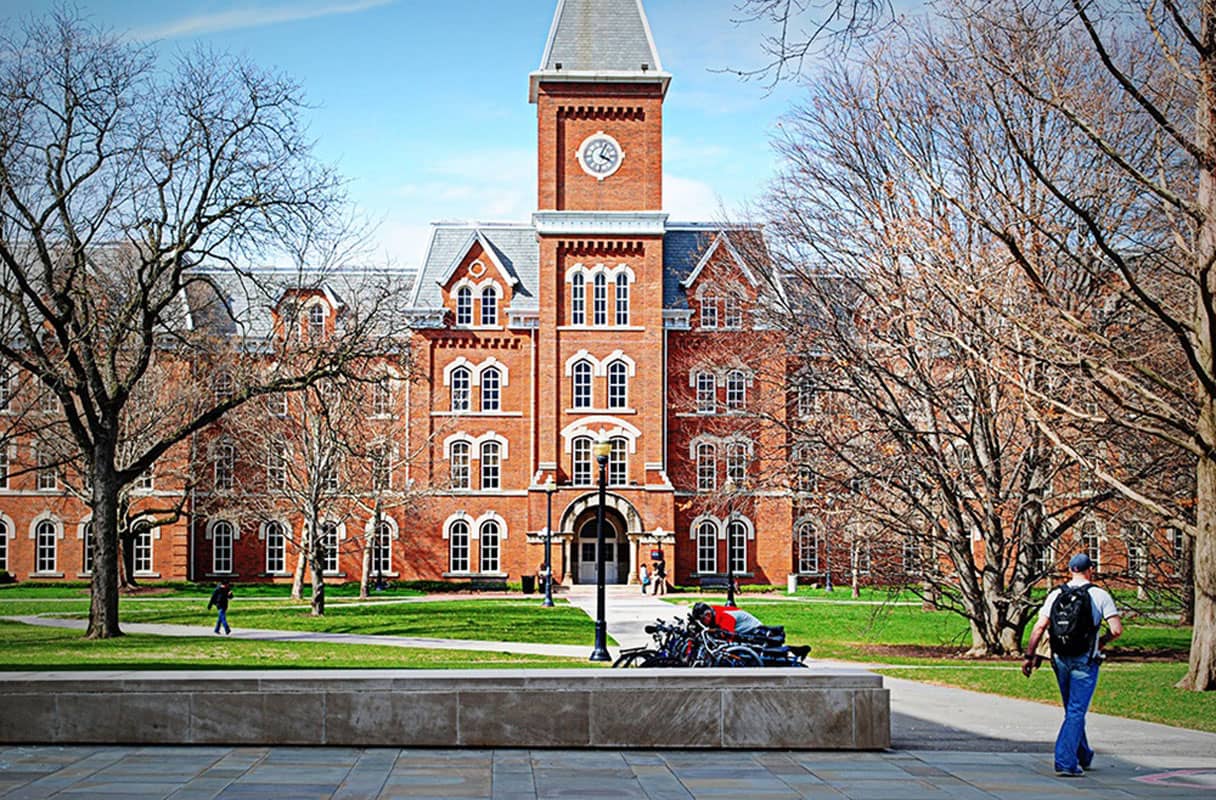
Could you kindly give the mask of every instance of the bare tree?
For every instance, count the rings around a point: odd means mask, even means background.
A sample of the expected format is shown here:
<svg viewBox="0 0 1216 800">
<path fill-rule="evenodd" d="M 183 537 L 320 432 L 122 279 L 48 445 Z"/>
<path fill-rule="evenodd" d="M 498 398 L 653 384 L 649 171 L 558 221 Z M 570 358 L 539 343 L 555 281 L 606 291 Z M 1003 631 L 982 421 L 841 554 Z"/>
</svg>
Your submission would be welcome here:
<svg viewBox="0 0 1216 800">
<path fill-rule="evenodd" d="M 155 62 L 152 52 L 89 26 L 75 15 L 61 12 L 0 35 L 0 317 L 13 326 L 0 341 L 0 355 L 55 395 L 90 479 L 94 538 L 93 590 L 88 637 L 118 636 L 117 571 L 119 494 L 170 450 L 255 396 L 300 388 L 338 373 L 369 353 L 384 349 L 377 317 L 394 296 L 391 286 L 347 312 L 341 329 L 322 339 L 304 342 L 278 286 L 273 294 L 242 266 L 271 260 L 329 270 L 350 258 L 340 180 L 311 158 L 301 119 L 303 104 L 296 85 L 239 60 L 198 50 L 167 71 Z M 176 413 L 160 420 L 157 435 L 123 459 L 123 412 L 157 365 L 176 365 Z M 218 399 L 208 389 L 218 366 L 237 377 L 233 391 Z M 273 330 L 252 324 L 273 317 Z"/>
</svg>

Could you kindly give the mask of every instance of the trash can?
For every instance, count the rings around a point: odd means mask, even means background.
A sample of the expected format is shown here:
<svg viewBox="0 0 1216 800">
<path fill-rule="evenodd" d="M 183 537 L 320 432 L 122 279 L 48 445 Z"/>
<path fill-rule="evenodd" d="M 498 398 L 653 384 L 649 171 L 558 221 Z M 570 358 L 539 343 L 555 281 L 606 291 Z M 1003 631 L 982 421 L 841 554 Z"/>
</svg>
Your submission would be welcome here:
<svg viewBox="0 0 1216 800">
<path fill-rule="evenodd" d="M 536 577 L 533 575 L 521 575 L 522 588 L 523 594 L 532 594 L 535 592 L 536 584 Z"/>
<path fill-rule="evenodd" d="M 794 594 L 797 592 L 798 580 L 798 576 L 791 572 L 787 577 L 787 590 L 788 594 Z"/>
</svg>

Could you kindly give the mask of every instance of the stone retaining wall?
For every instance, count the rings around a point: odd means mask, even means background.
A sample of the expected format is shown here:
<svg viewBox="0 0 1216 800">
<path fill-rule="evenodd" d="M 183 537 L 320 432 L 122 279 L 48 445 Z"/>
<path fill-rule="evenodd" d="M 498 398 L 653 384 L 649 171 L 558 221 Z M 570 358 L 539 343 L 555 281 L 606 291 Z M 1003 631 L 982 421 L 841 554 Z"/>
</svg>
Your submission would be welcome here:
<svg viewBox="0 0 1216 800">
<path fill-rule="evenodd" d="M 880 676 L 863 672 L 829 672 L 811 669 L 667 670 L 319 671 L 0 674 L 0 741 L 7 743 L 130 743 L 260 745 L 275 744 L 356 746 L 883 749 L 890 744 L 890 698 Z"/>
</svg>

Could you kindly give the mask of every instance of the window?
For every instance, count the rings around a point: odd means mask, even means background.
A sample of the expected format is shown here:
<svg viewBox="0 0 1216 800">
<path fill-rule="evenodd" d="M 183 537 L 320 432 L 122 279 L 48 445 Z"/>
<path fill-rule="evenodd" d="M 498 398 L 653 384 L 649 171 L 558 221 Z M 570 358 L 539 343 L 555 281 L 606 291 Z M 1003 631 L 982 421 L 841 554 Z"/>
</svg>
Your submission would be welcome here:
<svg viewBox="0 0 1216 800">
<path fill-rule="evenodd" d="M 1143 579 L 1147 573 L 1147 547 L 1151 535 L 1151 531 L 1147 523 L 1140 521 L 1134 521 L 1124 526 L 1123 535 L 1127 550 L 1127 567 L 1128 575 L 1137 579 Z"/>
<path fill-rule="evenodd" d="M 472 290 L 468 287 L 462 287 L 457 291 L 456 306 L 456 324 L 459 326 L 468 326 L 472 325 L 473 319 L 473 303 Z"/>
<path fill-rule="evenodd" d="M 577 409 L 592 407 L 592 365 L 587 360 L 581 360 L 573 365 L 572 374 L 573 407 Z"/>
<path fill-rule="evenodd" d="M 627 459 L 627 440 L 620 437 L 610 439 L 611 448 L 608 466 L 607 482 L 612 485 L 625 485 L 627 481 L 628 466 Z"/>
<path fill-rule="evenodd" d="M 266 403 L 268 412 L 271 416 L 280 417 L 286 417 L 288 413 L 288 398 L 286 393 L 282 392 L 277 392 L 267 396 Z"/>
<path fill-rule="evenodd" d="M 573 484 L 578 485 L 589 485 L 593 482 L 592 457 L 592 440 L 588 437 L 579 437 L 574 439 L 572 444 L 573 460 Z"/>
<path fill-rule="evenodd" d="M 808 521 L 800 523 L 797 530 L 798 554 L 798 569 L 801 574 L 815 575 L 820 573 L 820 537 L 819 532 L 813 522 Z"/>
<path fill-rule="evenodd" d="M 234 394 L 234 382 L 230 373 L 222 372 L 215 376 L 213 383 L 213 389 L 214 399 L 217 404 L 224 403 L 230 401 Z"/>
<path fill-rule="evenodd" d="M 322 464 L 320 470 L 320 479 L 322 491 L 329 492 L 338 492 L 340 483 L 340 466 L 337 454 L 331 454 L 329 460 Z"/>
<path fill-rule="evenodd" d="M 717 393 L 716 378 L 714 374 L 705 371 L 697 373 L 695 379 L 697 410 L 697 414 L 713 414 L 716 408 L 717 400 Z"/>
<path fill-rule="evenodd" d="M 481 490 L 495 490 L 500 489 L 500 445 L 496 442 L 484 442 L 481 447 L 480 459 L 481 485 Z"/>
<path fill-rule="evenodd" d="M 1186 556 L 1185 542 L 1185 533 L 1180 529 L 1172 526 L 1169 530 L 1169 537 L 1172 550 L 1173 559 L 1180 564 Z"/>
<path fill-rule="evenodd" d="M 52 491 L 58 489 L 58 472 L 54 455 L 49 450 L 42 449 L 38 450 L 38 466 L 36 482 L 36 488 L 41 491 Z"/>
<path fill-rule="evenodd" d="M 858 574 L 869 574 L 871 570 L 871 549 L 869 540 L 860 540 L 855 536 L 852 545 L 852 555 L 854 568 Z"/>
<path fill-rule="evenodd" d="M 336 523 L 327 522 L 321 524 L 321 535 L 318 542 L 321 558 L 323 571 L 327 573 L 337 573 L 339 566 L 339 548 L 338 529 Z"/>
<path fill-rule="evenodd" d="M 134 538 L 133 567 L 135 574 L 151 574 L 153 570 L 153 530 L 146 525 L 142 525 L 136 530 Z"/>
<path fill-rule="evenodd" d="M 906 575 L 916 575 L 920 573 L 921 567 L 920 542 L 912 537 L 908 536 L 903 538 L 902 547 L 902 552 L 903 570 Z"/>
<path fill-rule="evenodd" d="M 379 574 L 392 572 L 391 556 L 392 528 L 388 522 L 381 521 L 373 541 L 372 563 L 371 568 L 374 573 Z"/>
<path fill-rule="evenodd" d="M 36 551 L 35 570 L 39 573 L 56 573 L 57 557 L 57 527 L 55 523 L 49 520 L 43 520 L 38 523 L 35 530 L 36 540 Z"/>
<path fill-rule="evenodd" d="M 575 273 L 571 280 L 571 304 L 570 325 L 584 325 L 586 321 L 585 301 L 586 297 L 585 278 L 581 273 Z"/>
<path fill-rule="evenodd" d="M 1097 523 L 1091 520 L 1083 523 L 1081 527 L 1081 547 L 1084 552 L 1088 554 L 1093 563 L 1094 573 L 1100 573 L 1100 540 Z"/>
<path fill-rule="evenodd" d="M 731 571 L 735 573 L 742 573 L 747 571 L 747 526 L 740 520 L 736 519 L 730 521 L 727 525 L 728 559 Z"/>
<path fill-rule="evenodd" d="M 133 483 L 133 488 L 138 491 L 152 491 L 154 488 L 154 481 L 152 469 L 150 468 L 139 474 Z"/>
<path fill-rule="evenodd" d="M 717 532 L 716 525 L 709 521 L 702 521 L 697 528 L 697 570 L 699 574 L 712 574 L 717 572 Z"/>
<path fill-rule="evenodd" d="M 286 537 L 282 523 L 272 521 L 265 525 L 266 557 L 266 572 L 274 574 L 286 572 Z"/>
<path fill-rule="evenodd" d="M 325 308 L 319 303 L 315 303 L 308 308 L 308 333 L 309 341 L 314 343 L 322 341 L 325 331 Z"/>
<path fill-rule="evenodd" d="M 728 410 L 743 410 L 746 406 L 746 393 L 747 375 L 741 370 L 732 370 L 727 374 L 726 383 L 726 406 Z"/>
<path fill-rule="evenodd" d="M 374 445 L 370 448 L 369 463 L 372 491 L 383 491 L 391 488 L 391 456 L 390 444 L 383 443 L 378 445 Z"/>
<path fill-rule="evenodd" d="M 380 378 L 373 383 L 372 388 L 372 414 L 376 416 L 390 416 L 392 409 L 392 399 L 390 385 L 387 378 Z"/>
<path fill-rule="evenodd" d="M 727 479 L 739 485 L 743 484 L 747 479 L 748 449 L 747 444 L 743 442 L 732 442 L 727 445 L 726 452 L 726 475 Z"/>
<path fill-rule="evenodd" d="M 718 326 L 718 301 L 716 296 L 706 294 L 702 297 L 700 305 L 700 319 L 702 328 L 711 329 L 716 329 Z"/>
<path fill-rule="evenodd" d="M 227 491 L 233 488 L 235 461 L 235 447 L 229 442 L 221 442 L 216 449 L 214 468 L 214 488 L 218 491 Z"/>
<path fill-rule="evenodd" d="M 470 488 L 470 461 L 471 447 L 469 442 L 462 441 L 452 443 L 450 453 L 450 471 L 451 489 L 466 490 Z"/>
<path fill-rule="evenodd" d="M 6 444 L 0 443 L 0 489 L 8 488 L 9 458 L 8 448 Z"/>
<path fill-rule="evenodd" d="M 480 571 L 488 573 L 500 571 L 500 534 L 498 522 L 490 520 L 483 523 L 480 529 L 479 540 L 479 549 Z"/>
<path fill-rule="evenodd" d="M 724 297 L 723 304 L 723 327 L 729 329 L 742 329 L 743 319 L 742 307 L 740 299 L 736 296 L 728 294 Z"/>
<path fill-rule="evenodd" d="M 91 522 L 85 522 L 83 532 L 84 532 L 82 556 L 82 565 L 84 573 L 89 574 L 92 572 L 94 560 L 93 545 L 93 527 Z"/>
<path fill-rule="evenodd" d="M 12 399 L 12 382 L 13 378 L 12 371 L 7 364 L 0 364 L 0 412 L 8 410 Z"/>
<path fill-rule="evenodd" d="M 8 525 L 0 519 L 0 569 L 9 571 L 8 556 Z"/>
<path fill-rule="evenodd" d="M 480 324 L 484 326 L 494 326 L 498 324 L 498 316 L 497 295 L 496 290 L 492 287 L 487 287 L 482 291 L 481 298 L 481 307 Z"/>
<path fill-rule="evenodd" d="M 281 490 L 286 487 L 287 479 L 287 460 L 286 445 L 281 442 L 273 442 L 268 446 L 267 457 L 267 488 L 271 490 Z"/>
<path fill-rule="evenodd" d="M 818 395 L 816 383 L 809 379 L 805 379 L 799 382 L 797 392 L 797 414 L 801 417 L 808 417 L 818 410 Z"/>
<path fill-rule="evenodd" d="M 233 527 L 227 520 L 219 520 L 212 527 L 212 554 L 213 558 L 212 569 L 213 573 L 219 574 L 230 573 L 232 569 L 233 541 Z"/>
<path fill-rule="evenodd" d="M 59 399 L 57 395 L 48 388 L 43 390 L 39 396 L 39 409 L 42 413 L 49 414 L 53 414 L 59 410 Z"/>
<path fill-rule="evenodd" d="M 454 573 L 465 573 L 469 571 L 469 527 L 467 522 L 463 520 L 454 521 L 449 530 L 449 563 L 450 571 Z"/>
<path fill-rule="evenodd" d="M 1054 573 L 1055 569 L 1056 557 L 1054 545 L 1051 543 L 1045 543 L 1038 552 L 1035 562 L 1035 569 L 1037 574 L 1050 577 Z"/>
<path fill-rule="evenodd" d="M 595 275 L 593 282 L 593 324 L 597 326 L 603 326 L 607 325 L 607 278 L 602 272 Z"/>
<path fill-rule="evenodd" d="M 717 487 L 716 447 L 712 444 L 703 443 L 697 446 L 696 454 L 697 476 L 697 491 L 714 491 Z"/>
<path fill-rule="evenodd" d="M 607 373 L 608 381 L 608 409 L 626 409 L 627 403 L 628 368 L 624 361 L 615 361 L 608 365 Z"/>
<path fill-rule="evenodd" d="M 501 408 L 501 372 L 495 368 L 488 368 L 481 374 L 481 411 L 486 412 L 498 412 Z"/>
<path fill-rule="evenodd" d="M 628 275 L 624 273 L 617 274 L 615 282 L 615 324 L 619 326 L 626 326 L 630 324 L 629 300 L 629 280 Z"/>
<path fill-rule="evenodd" d="M 470 401 L 470 393 L 471 379 L 470 370 L 464 367 L 458 367 L 451 372 L 451 412 L 466 412 L 471 410 Z"/>
</svg>

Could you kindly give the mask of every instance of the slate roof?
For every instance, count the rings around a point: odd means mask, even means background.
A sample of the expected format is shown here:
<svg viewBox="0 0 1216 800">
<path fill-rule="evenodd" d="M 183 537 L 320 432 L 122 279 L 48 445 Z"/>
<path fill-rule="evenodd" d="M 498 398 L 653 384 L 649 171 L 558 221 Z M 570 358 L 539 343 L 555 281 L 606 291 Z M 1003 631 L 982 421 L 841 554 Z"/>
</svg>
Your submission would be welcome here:
<svg viewBox="0 0 1216 800">
<path fill-rule="evenodd" d="M 631 72 L 643 73 L 643 63 L 648 71 L 663 71 L 641 0 L 559 0 L 549 38 L 539 67 L 540 71 Z"/>
<path fill-rule="evenodd" d="M 501 264 L 518 282 L 507 302 L 513 311 L 538 311 L 537 288 L 539 277 L 539 250 L 535 229 L 528 224 L 485 223 L 471 222 L 457 223 L 434 223 L 431 240 L 409 304 L 415 308 L 439 308 L 443 303 L 441 282 L 454 261 L 464 256 L 475 235 L 479 233 L 493 251 Z"/>
</svg>

